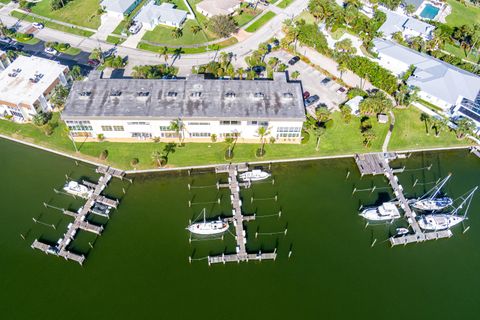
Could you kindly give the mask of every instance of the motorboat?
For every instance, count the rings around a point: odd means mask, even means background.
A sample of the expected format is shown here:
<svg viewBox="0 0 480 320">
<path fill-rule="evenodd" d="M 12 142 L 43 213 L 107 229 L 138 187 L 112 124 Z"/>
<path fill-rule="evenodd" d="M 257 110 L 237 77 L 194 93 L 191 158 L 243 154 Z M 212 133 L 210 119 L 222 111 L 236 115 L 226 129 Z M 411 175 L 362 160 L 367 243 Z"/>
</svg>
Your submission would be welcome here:
<svg viewBox="0 0 480 320">
<path fill-rule="evenodd" d="M 400 236 L 408 234 L 410 232 L 408 228 L 407 228 L 399 227 L 401 228 L 396 228 L 396 236 Z"/>
<path fill-rule="evenodd" d="M 395 219 L 400 218 L 400 214 L 399 210 L 396 205 L 390 202 L 385 202 L 380 206 L 376 207 L 372 207 L 364 209 L 359 215 L 363 217 L 368 220 L 375 221 L 386 221 Z"/>
<path fill-rule="evenodd" d="M 442 197 L 438 198 L 430 198 L 418 200 L 413 201 L 411 204 L 412 207 L 419 210 L 426 211 L 439 211 L 444 209 L 452 205 L 453 203 L 453 199 L 449 197 Z"/>
<path fill-rule="evenodd" d="M 103 216 L 108 217 L 111 209 L 112 208 L 104 204 L 97 202 L 95 202 L 91 210 L 94 213 Z"/>
<path fill-rule="evenodd" d="M 424 230 L 445 230 L 450 228 L 460 223 L 465 220 L 465 217 L 448 214 L 430 214 L 426 215 L 419 216 L 418 222 L 419 226 Z"/>
<path fill-rule="evenodd" d="M 451 177 L 451 173 L 449 175 L 437 183 L 434 188 L 433 188 L 420 198 L 410 200 L 410 205 L 414 208 L 418 210 L 427 211 L 439 211 L 445 209 L 453 204 L 453 199 L 449 197 L 444 196 L 440 197 L 437 197 L 443 187 Z"/>
<path fill-rule="evenodd" d="M 186 229 L 194 234 L 201 235 L 213 235 L 223 233 L 228 230 L 229 226 L 227 222 L 219 218 L 218 220 L 206 221 L 205 212 L 205 208 L 203 211 L 203 220 L 204 221 L 190 224 Z"/>
<path fill-rule="evenodd" d="M 266 179 L 270 177 L 271 175 L 270 173 L 263 171 L 259 169 L 255 169 L 247 172 L 245 172 L 239 175 L 240 180 L 245 181 L 258 181 Z"/>
<path fill-rule="evenodd" d="M 73 181 L 68 181 L 63 188 L 64 191 L 70 194 L 84 198 L 88 198 L 92 195 L 93 191 L 93 190 L 84 185 L 77 183 L 79 182 Z"/>
</svg>

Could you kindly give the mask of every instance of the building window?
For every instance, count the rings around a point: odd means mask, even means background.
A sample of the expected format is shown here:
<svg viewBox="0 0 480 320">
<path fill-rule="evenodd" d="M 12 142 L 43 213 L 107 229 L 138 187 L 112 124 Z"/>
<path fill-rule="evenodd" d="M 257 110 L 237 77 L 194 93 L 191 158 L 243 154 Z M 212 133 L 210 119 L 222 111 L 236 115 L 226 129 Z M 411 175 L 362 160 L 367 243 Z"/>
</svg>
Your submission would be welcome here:
<svg viewBox="0 0 480 320">
<path fill-rule="evenodd" d="M 210 125 L 210 122 L 189 122 L 187 124 L 190 126 L 207 125 Z"/>
<path fill-rule="evenodd" d="M 162 132 L 160 135 L 160 137 L 165 138 L 178 138 L 178 134 L 174 132 Z"/>
<path fill-rule="evenodd" d="M 190 136 L 193 137 L 210 137 L 211 135 L 211 133 L 205 133 L 194 132 L 190 133 Z"/>
<path fill-rule="evenodd" d="M 200 98 L 202 94 L 201 92 L 197 91 L 195 92 L 190 93 L 190 97 L 195 98 Z"/>
<path fill-rule="evenodd" d="M 301 130 L 301 128 L 299 127 L 278 127 L 276 131 L 278 132 L 276 133 L 284 132 L 288 133 L 289 132 L 300 132 Z"/>
<path fill-rule="evenodd" d="M 148 125 L 151 123 L 147 122 L 127 122 L 127 125 Z"/>
<path fill-rule="evenodd" d="M 259 124 L 259 126 L 266 127 L 268 127 L 269 123 L 268 121 L 260 121 Z"/>
<path fill-rule="evenodd" d="M 247 125 L 256 125 L 254 126 L 258 125 L 258 121 L 249 121 L 248 120 Z"/>
<path fill-rule="evenodd" d="M 242 123 L 239 121 L 230 121 L 226 120 L 228 121 L 220 121 L 220 125 L 239 125 Z"/>
<path fill-rule="evenodd" d="M 93 129 L 91 125 L 90 126 L 90 121 L 73 121 L 67 120 L 66 123 L 70 131 L 92 131 Z"/>
<path fill-rule="evenodd" d="M 152 134 L 151 133 L 139 132 L 132 132 L 131 134 L 133 138 L 151 138 L 152 136 Z"/>
<path fill-rule="evenodd" d="M 124 127 L 122 126 L 113 126 L 113 130 L 116 131 L 124 131 Z"/>
<path fill-rule="evenodd" d="M 23 114 L 19 112 L 11 110 L 12 109 L 9 109 L 10 113 L 14 116 L 19 118 L 24 119 Z"/>
<path fill-rule="evenodd" d="M 178 93 L 173 91 L 170 91 L 167 93 L 167 97 L 174 98 L 178 95 Z"/>
<path fill-rule="evenodd" d="M 162 131 L 175 131 L 173 130 L 172 130 L 170 126 L 159 126 L 159 130 Z"/>
<path fill-rule="evenodd" d="M 101 126 L 102 131 L 113 131 L 113 127 L 111 126 Z"/>
</svg>

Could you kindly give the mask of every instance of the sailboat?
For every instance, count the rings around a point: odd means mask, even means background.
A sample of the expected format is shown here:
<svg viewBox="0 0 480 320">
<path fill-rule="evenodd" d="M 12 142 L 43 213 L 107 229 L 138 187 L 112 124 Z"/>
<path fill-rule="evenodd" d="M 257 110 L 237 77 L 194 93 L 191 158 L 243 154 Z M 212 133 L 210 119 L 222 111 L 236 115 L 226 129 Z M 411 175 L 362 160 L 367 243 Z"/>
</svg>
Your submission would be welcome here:
<svg viewBox="0 0 480 320">
<path fill-rule="evenodd" d="M 227 222 L 219 218 L 218 220 L 206 221 L 205 208 L 202 212 L 203 214 L 203 222 L 199 222 L 190 224 L 186 229 L 194 234 L 203 235 L 213 235 L 223 233 L 228 230 L 229 226 Z"/>
<path fill-rule="evenodd" d="M 367 208 L 360 213 L 359 215 L 363 217 L 368 220 L 375 221 L 386 221 L 395 219 L 400 218 L 400 214 L 399 210 L 396 205 L 390 202 L 385 202 L 380 206 Z"/>
<path fill-rule="evenodd" d="M 436 214 L 431 214 L 423 215 L 419 216 L 418 221 L 419 226 L 424 230 L 435 231 L 448 229 L 464 221 L 468 212 L 469 207 L 474 193 L 478 187 L 476 187 L 471 191 L 470 191 L 461 204 L 450 213 Z M 458 211 L 463 208 L 466 203 L 467 205 L 464 216 L 457 215 Z"/>
<path fill-rule="evenodd" d="M 424 211 L 437 211 L 442 210 L 449 206 L 453 205 L 453 200 L 449 197 L 437 197 L 443 187 L 451 177 L 451 173 L 447 177 L 442 180 L 433 188 L 420 198 L 411 200 L 410 204 L 413 208 Z"/>
</svg>

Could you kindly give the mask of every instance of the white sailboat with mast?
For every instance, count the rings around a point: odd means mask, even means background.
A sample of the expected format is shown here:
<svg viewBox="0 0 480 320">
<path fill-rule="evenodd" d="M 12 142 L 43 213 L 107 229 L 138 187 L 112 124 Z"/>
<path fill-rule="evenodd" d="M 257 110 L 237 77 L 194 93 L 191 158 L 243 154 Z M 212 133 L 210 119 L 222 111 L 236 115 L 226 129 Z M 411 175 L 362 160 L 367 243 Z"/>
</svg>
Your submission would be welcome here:
<svg viewBox="0 0 480 320">
<path fill-rule="evenodd" d="M 444 196 L 440 197 L 437 197 L 445 184 L 447 183 L 451 176 L 451 173 L 449 175 L 436 184 L 436 186 L 430 190 L 424 195 L 420 198 L 416 199 L 412 199 L 410 204 L 413 208 L 424 211 L 437 211 L 442 210 L 449 206 L 453 205 L 453 200 L 449 197 Z"/>
<path fill-rule="evenodd" d="M 473 197 L 474 192 L 477 190 L 478 186 L 468 192 L 467 196 L 463 199 L 463 196 L 461 197 L 463 200 L 458 207 L 456 207 L 453 211 L 449 213 L 435 214 L 430 214 L 419 216 L 418 221 L 419 226 L 424 230 L 434 231 L 445 230 L 450 228 L 464 221 L 467 217 L 468 210 Z M 466 207 L 464 215 L 458 215 L 458 211 L 462 209 L 466 204 Z"/>
<path fill-rule="evenodd" d="M 204 207 L 201 214 L 203 214 L 203 222 L 195 222 L 189 225 L 186 229 L 192 233 L 199 235 L 213 235 L 223 233 L 228 230 L 229 226 L 227 222 L 221 219 L 209 221 L 206 220 L 206 211 Z"/>
</svg>

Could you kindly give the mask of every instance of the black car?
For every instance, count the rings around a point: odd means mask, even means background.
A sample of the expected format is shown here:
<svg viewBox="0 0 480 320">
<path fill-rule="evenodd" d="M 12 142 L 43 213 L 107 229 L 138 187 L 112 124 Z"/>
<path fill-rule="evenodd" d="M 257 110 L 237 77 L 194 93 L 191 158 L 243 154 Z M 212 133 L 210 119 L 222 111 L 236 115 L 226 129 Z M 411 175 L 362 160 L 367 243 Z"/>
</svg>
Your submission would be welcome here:
<svg viewBox="0 0 480 320">
<path fill-rule="evenodd" d="M 288 62 L 289 65 L 293 65 L 297 63 L 300 59 L 300 57 L 299 56 L 295 56 L 291 58 Z"/>
<path fill-rule="evenodd" d="M 323 85 L 327 85 L 330 81 L 331 83 L 331 79 L 327 77 L 325 78 L 322 80 L 321 79 L 321 84 Z"/>
<path fill-rule="evenodd" d="M 305 100 L 305 106 L 307 107 L 313 104 L 319 100 L 319 96 L 318 95 L 314 95 L 309 97 Z"/>
<path fill-rule="evenodd" d="M 252 70 L 256 73 L 258 74 L 266 70 L 267 69 L 263 66 L 256 66 L 252 67 Z"/>
</svg>

